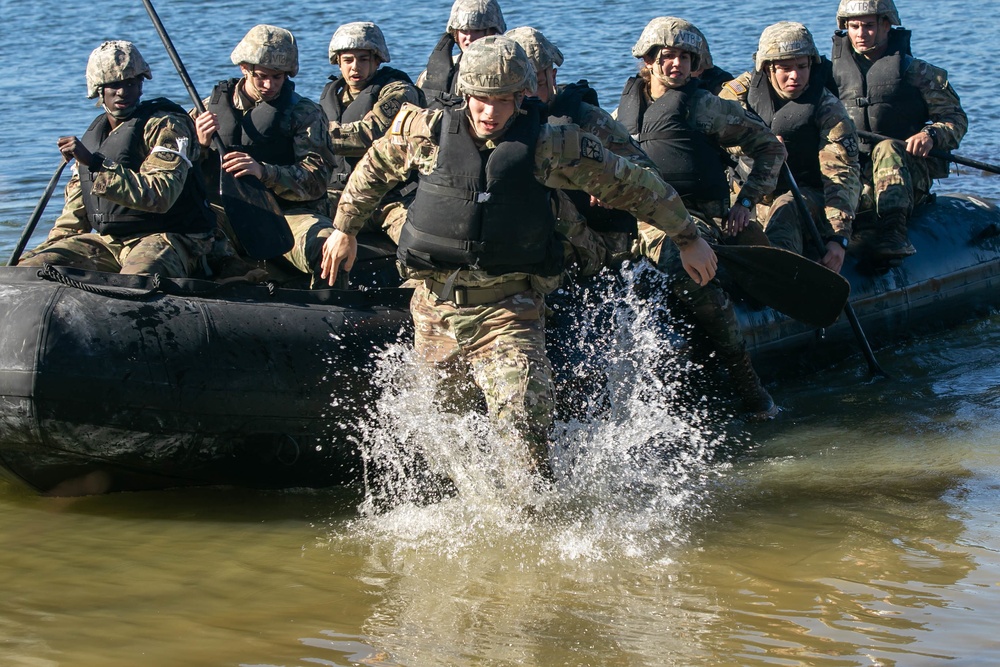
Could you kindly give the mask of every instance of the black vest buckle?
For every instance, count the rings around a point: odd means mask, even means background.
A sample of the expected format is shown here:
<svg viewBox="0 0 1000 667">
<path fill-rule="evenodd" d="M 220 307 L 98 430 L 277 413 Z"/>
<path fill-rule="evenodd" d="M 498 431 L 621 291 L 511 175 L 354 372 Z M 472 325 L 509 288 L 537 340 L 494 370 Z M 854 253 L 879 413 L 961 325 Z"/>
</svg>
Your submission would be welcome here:
<svg viewBox="0 0 1000 667">
<path fill-rule="evenodd" d="M 858 97 L 855 101 L 856 106 L 860 108 L 865 108 L 870 106 L 870 100 L 866 97 Z"/>
</svg>

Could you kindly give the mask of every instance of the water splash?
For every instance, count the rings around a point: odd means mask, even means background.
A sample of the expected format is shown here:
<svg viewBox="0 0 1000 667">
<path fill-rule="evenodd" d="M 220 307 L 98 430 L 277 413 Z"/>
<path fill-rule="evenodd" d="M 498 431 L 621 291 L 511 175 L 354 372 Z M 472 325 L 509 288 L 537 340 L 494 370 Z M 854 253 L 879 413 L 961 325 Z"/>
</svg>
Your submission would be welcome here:
<svg viewBox="0 0 1000 667">
<path fill-rule="evenodd" d="M 688 526 L 711 509 L 705 495 L 724 466 L 715 461 L 714 452 L 728 437 L 710 409 L 710 399 L 692 390 L 691 379 L 703 369 L 689 358 L 683 342 L 684 325 L 675 321 L 666 305 L 666 290 L 660 274 L 644 263 L 595 283 L 557 294 L 549 347 L 557 375 L 559 408 L 550 446 L 555 482 L 543 485 L 511 451 L 503 434 L 481 413 L 454 414 L 442 411 L 436 400 L 437 377 L 404 344 L 388 348 L 378 360 L 374 383 L 379 393 L 361 427 L 366 493 L 355 529 L 391 541 L 396 548 L 430 548 L 453 555 L 484 544 L 521 550 L 534 541 L 546 558 L 603 560 L 618 557 L 657 557 L 687 537 Z"/>
</svg>

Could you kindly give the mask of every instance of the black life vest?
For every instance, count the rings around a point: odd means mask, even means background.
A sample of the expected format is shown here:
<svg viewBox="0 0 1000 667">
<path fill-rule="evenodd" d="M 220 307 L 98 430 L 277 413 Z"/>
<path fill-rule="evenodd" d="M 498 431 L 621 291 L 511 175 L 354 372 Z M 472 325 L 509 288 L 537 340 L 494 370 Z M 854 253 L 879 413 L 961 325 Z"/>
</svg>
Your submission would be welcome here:
<svg viewBox="0 0 1000 667">
<path fill-rule="evenodd" d="M 910 52 L 910 30 L 894 27 L 889 32 L 887 53 L 870 65 L 870 69 L 863 74 L 859 65 L 847 33 L 840 29 L 833 35 L 832 71 L 838 95 L 846 107 L 858 130 L 880 133 L 898 139 L 905 139 L 918 132 L 929 121 L 929 112 L 918 89 L 906 83 L 904 74 L 914 60 Z M 862 139 L 860 143 L 863 151 L 869 152 L 871 145 Z"/>
<path fill-rule="evenodd" d="M 461 53 L 457 60 L 453 60 L 452 55 L 456 42 L 450 33 L 446 32 L 442 36 L 429 57 L 421 87 L 425 94 L 428 108 L 435 109 L 453 106 L 455 101 L 459 101 L 463 98 L 457 93 L 457 74 Z"/>
<path fill-rule="evenodd" d="M 731 73 L 717 66 L 713 67 L 702 72 L 699 77 L 699 84 L 701 88 L 710 92 L 715 95 L 719 94 L 724 84 L 729 81 L 735 78 Z"/>
<path fill-rule="evenodd" d="M 87 220 L 99 233 L 117 238 L 166 232 L 192 234 L 209 232 L 214 226 L 215 220 L 207 202 L 196 165 L 189 170 L 181 195 L 166 213 L 157 213 L 133 209 L 93 194 L 93 174 L 86 168 L 78 170 Z M 146 123 L 157 112 L 173 112 L 188 118 L 183 108 L 165 98 L 156 98 L 139 104 L 133 115 L 112 132 L 105 112 L 95 119 L 81 139 L 84 146 L 93 153 L 99 152 L 107 158 L 137 173 L 149 153 L 144 144 L 144 131 Z"/>
<path fill-rule="evenodd" d="M 747 99 L 748 106 L 762 118 L 775 135 L 781 136 L 788 154 L 787 162 L 798 184 L 818 188 L 823 187 L 819 158 L 820 132 L 817 116 L 818 105 L 826 89 L 822 64 L 814 64 L 811 68 L 808 88 L 795 100 L 784 100 L 773 91 L 765 72 L 755 71 L 750 83 Z"/>
<path fill-rule="evenodd" d="M 557 275 L 562 271 L 563 249 L 555 234 L 555 220 L 550 203 L 550 190 L 536 180 L 534 156 L 541 127 L 538 106 L 529 102 L 522 107 L 528 113 L 519 115 L 492 151 L 479 151 L 473 140 L 465 109 L 448 109 L 443 112 L 436 165 L 431 173 L 420 175 L 416 194 L 400 236 L 397 257 L 407 267 L 413 269 L 480 269 L 494 275 L 519 272 L 540 275 Z"/>
<path fill-rule="evenodd" d="M 719 147 L 702 132 L 696 129 L 689 118 L 690 108 L 700 84 L 698 79 L 693 79 L 681 87 L 667 90 L 661 97 L 648 106 L 644 92 L 645 83 L 640 77 L 630 77 L 623 90 L 618 109 L 618 119 L 639 142 L 640 146 L 658 167 L 662 177 L 688 202 L 729 200 L 729 186 Z"/>
<path fill-rule="evenodd" d="M 551 125 L 574 124 L 580 125 L 583 119 L 582 104 L 587 103 L 599 108 L 599 100 L 596 90 L 590 87 L 587 79 L 559 87 L 557 96 L 548 105 L 548 118 L 544 121 Z M 637 234 L 637 223 L 635 217 L 624 211 L 591 205 L 591 195 L 581 190 L 565 190 L 564 192 L 580 213 L 586 220 L 588 226 L 598 232 L 617 232 Z"/>
<path fill-rule="evenodd" d="M 219 127 L 218 134 L 229 151 L 244 151 L 259 162 L 284 166 L 295 164 L 294 133 L 292 125 L 292 110 L 301 98 L 294 90 L 294 83 L 287 77 L 276 100 L 259 102 L 249 111 L 237 110 L 233 103 L 234 90 L 241 79 L 232 79 L 220 82 L 213 90 L 207 109 L 217 114 Z M 218 191 L 218 164 L 208 160 L 203 168 L 211 191 Z M 277 202 L 282 209 L 302 207 L 306 202 L 289 200 L 275 195 Z"/>
<path fill-rule="evenodd" d="M 376 72 L 369 83 L 345 109 L 341 104 L 340 95 L 346 85 L 343 77 L 331 76 L 330 81 L 323 89 L 320 99 L 320 105 L 329 121 L 336 121 L 342 124 L 346 124 L 362 120 L 374 107 L 384 86 L 395 81 L 402 81 L 412 85 L 412 81 L 406 73 L 393 68 L 381 67 Z M 343 190 L 351 172 L 361 158 L 357 157 L 347 157 L 335 154 L 329 185 L 330 190 Z"/>
</svg>

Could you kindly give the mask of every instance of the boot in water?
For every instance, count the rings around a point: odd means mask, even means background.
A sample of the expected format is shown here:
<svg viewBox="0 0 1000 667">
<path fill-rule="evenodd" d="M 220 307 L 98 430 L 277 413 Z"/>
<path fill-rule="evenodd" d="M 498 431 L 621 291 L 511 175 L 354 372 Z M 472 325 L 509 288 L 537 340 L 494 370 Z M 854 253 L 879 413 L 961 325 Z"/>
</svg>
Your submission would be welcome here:
<svg viewBox="0 0 1000 667">
<path fill-rule="evenodd" d="M 753 367 L 749 354 L 744 350 L 741 354 L 724 360 L 735 389 L 742 402 L 743 416 L 747 421 L 756 422 L 763 422 L 774 418 L 778 414 L 779 409 L 768 391 L 763 387 L 757 374 Z"/>
</svg>

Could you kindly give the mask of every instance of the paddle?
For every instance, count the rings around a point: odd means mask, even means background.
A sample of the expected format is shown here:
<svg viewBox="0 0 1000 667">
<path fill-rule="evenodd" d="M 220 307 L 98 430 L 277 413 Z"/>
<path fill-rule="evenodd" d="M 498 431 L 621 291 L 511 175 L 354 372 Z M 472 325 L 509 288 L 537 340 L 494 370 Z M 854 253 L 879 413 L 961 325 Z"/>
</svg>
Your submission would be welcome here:
<svg viewBox="0 0 1000 667">
<path fill-rule="evenodd" d="M 9 266 L 15 266 L 18 262 L 44 211 L 57 185 L 63 171 L 69 161 L 64 159 L 59 166 L 51 178 L 43 194 L 32 213 L 25 227 L 15 248 L 6 265 Z"/>
<path fill-rule="evenodd" d="M 799 213 L 807 228 L 820 258 L 826 254 L 827 248 L 809 211 L 802 194 L 787 164 L 783 163 L 782 168 L 791 190 Z M 845 300 L 842 310 L 848 319 L 866 359 L 871 375 L 889 378 L 888 374 L 881 368 L 875 357 L 865 334 L 851 304 Z"/>
<path fill-rule="evenodd" d="M 747 296 L 792 318 L 815 327 L 826 327 L 836 321 L 847 302 L 850 291 L 849 282 L 838 274 L 817 263 L 790 251 L 769 246 L 749 245 L 713 245 L 720 266 Z"/>
<path fill-rule="evenodd" d="M 283 255 L 294 246 L 294 238 L 273 194 L 255 177 L 248 175 L 236 178 L 220 167 L 220 191 L 223 207 L 233 230 L 248 256 L 254 259 L 270 259 Z M 142 1 L 159 35 L 199 114 L 207 111 L 161 22 L 150 1 Z M 219 154 L 221 160 L 228 150 L 217 133 L 212 136 L 212 146 Z"/>
<path fill-rule="evenodd" d="M 932 157 L 979 169 L 996 174 L 1000 174 L 1000 166 L 997 166 L 971 159 L 955 155 L 948 151 L 935 148 L 931 148 L 929 155 Z M 905 141 L 897 139 L 876 133 L 858 130 L 858 135 L 863 139 L 877 142 L 886 140 L 905 143 Z"/>
</svg>

